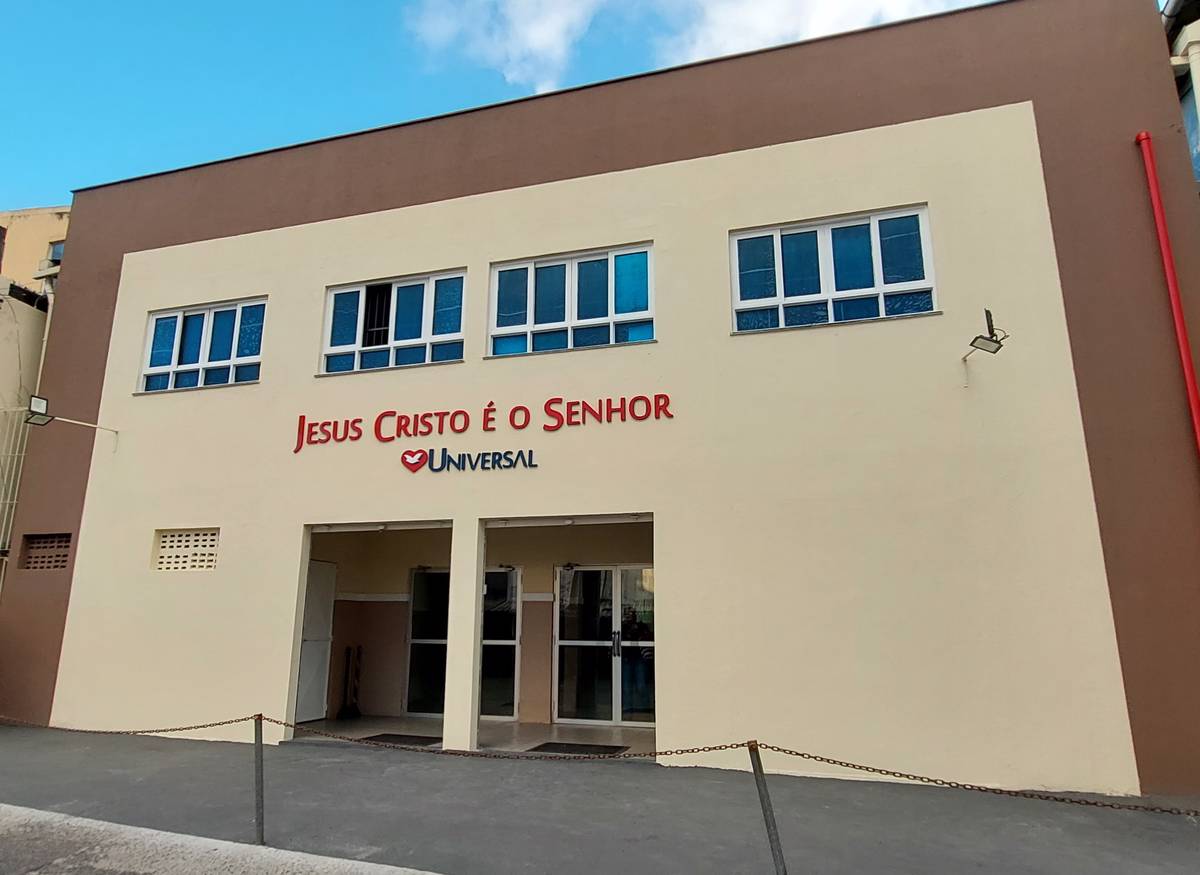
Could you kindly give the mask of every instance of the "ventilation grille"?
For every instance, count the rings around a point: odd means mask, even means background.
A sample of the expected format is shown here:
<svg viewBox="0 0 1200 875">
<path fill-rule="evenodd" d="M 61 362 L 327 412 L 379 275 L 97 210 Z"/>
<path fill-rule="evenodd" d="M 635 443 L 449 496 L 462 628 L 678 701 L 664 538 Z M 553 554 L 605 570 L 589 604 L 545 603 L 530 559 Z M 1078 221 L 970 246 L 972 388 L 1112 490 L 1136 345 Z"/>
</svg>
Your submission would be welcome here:
<svg viewBox="0 0 1200 875">
<path fill-rule="evenodd" d="M 156 531 L 156 545 L 154 559 L 154 568 L 159 571 L 174 571 L 214 569 L 216 565 L 219 536 L 219 528 L 209 529 L 176 529 Z"/>
<path fill-rule="evenodd" d="M 25 535 L 24 540 L 22 568 L 32 570 L 43 570 L 64 569 L 68 567 L 71 538 L 71 534 L 43 534 L 39 535 Z"/>
</svg>

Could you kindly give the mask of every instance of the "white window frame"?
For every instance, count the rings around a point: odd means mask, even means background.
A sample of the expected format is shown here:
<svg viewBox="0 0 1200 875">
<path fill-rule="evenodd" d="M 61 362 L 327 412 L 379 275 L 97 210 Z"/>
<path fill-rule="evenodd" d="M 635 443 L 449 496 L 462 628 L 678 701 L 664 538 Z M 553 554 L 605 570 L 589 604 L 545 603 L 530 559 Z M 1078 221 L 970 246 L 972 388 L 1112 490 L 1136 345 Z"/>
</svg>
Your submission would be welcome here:
<svg viewBox="0 0 1200 875">
<path fill-rule="evenodd" d="M 465 356 L 465 326 L 467 311 L 467 275 L 465 269 L 335 286 L 327 288 L 320 360 L 319 358 L 317 375 L 334 375 L 416 367 L 462 361 Z M 461 278 L 463 282 L 459 329 L 456 333 L 433 335 L 433 327 L 435 286 L 438 280 Z M 363 346 L 362 339 L 367 286 L 390 284 L 391 288 L 388 300 L 388 342 L 382 345 Z M 419 337 L 400 340 L 394 340 L 396 289 L 415 285 L 424 285 L 421 333 Z M 360 293 L 354 344 L 331 346 L 331 336 L 335 295 L 354 291 Z M 460 342 L 464 344 L 463 358 L 432 361 L 433 345 Z M 395 365 L 395 350 L 421 346 L 425 346 L 425 358 L 424 362 Z M 355 357 L 355 367 L 347 371 L 326 371 L 327 356 L 353 353 Z M 388 354 L 388 365 L 376 368 L 362 368 L 362 354 L 386 350 Z"/>
<path fill-rule="evenodd" d="M 488 320 L 489 328 L 485 358 L 507 358 L 544 352 L 564 352 L 570 350 L 634 345 L 653 341 L 647 340 L 616 343 L 616 325 L 649 321 L 655 324 L 654 244 L 647 243 L 498 263 L 491 265 Z M 647 254 L 647 309 L 638 312 L 617 314 L 615 310 L 615 259 L 619 256 L 643 252 Z M 580 262 L 595 261 L 603 257 L 608 259 L 608 312 L 606 316 L 582 319 L 577 316 L 578 302 L 577 268 Z M 562 264 L 566 266 L 564 320 L 550 323 L 534 323 L 536 269 Z M 497 327 L 499 279 L 500 272 L 522 268 L 527 269 L 526 306 L 526 321 L 522 324 Z M 574 330 L 580 328 L 605 326 L 609 326 L 610 341 L 606 344 L 575 347 Z M 533 350 L 533 335 L 560 330 L 567 330 L 567 347 L 553 350 Z M 494 354 L 494 341 L 499 337 L 526 336 L 526 351 L 522 353 Z M 653 339 L 657 339 L 657 324 Z"/>
<path fill-rule="evenodd" d="M 736 334 L 752 334 L 775 330 L 814 327 L 831 324 L 847 325 L 858 322 L 897 318 L 939 311 L 927 204 L 860 214 L 836 219 L 756 228 L 730 233 L 731 330 Z M 884 283 L 879 224 L 884 219 L 918 216 L 925 276 L 922 280 L 893 283 Z M 840 291 L 835 286 L 832 235 L 834 229 L 861 225 L 870 222 L 874 287 Z M 800 232 L 817 231 L 821 292 L 812 294 L 785 296 L 781 236 Z M 776 292 L 775 296 L 744 301 L 740 299 L 739 240 L 773 236 Z M 929 291 L 932 298 L 932 310 L 917 314 L 886 315 L 885 295 Z M 865 319 L 834 321 L 833 301 L 872 298 L 878 300 L 879 316 Z M 800 326 L 785 325 L 784 306 L 826 303 L 827 322 Z M 777 307 L 779 325 L 775 328 L 738 330 L 737 318 L 739 312 L 767 309 Z"/>
<path fill-rule="evenodd" d="M 262 348 L 266 338 L 266 296 L 259 296 L 185 308 L 152 311 L 148 314 L 141 368 L 136 393 L 154 395 L 196 389 L 215 389 L 238 385 L 249 385 L 260 382 L 262 376 L 254 380 L 235 382 L 236 368 L 242 365 L 262 364 Z M 264 304 L 263 333 L 258 354 L 240 357 L 237 353 L 243 307 Z M 209 361 L 209 355 L 214 312 L 235 309 L 231 354 L 229 360 Z M 181 365 L 177 363 L 183 330 L 184 317 L 201 314 L 205 316 L 201 339 L 200 359 L 196 363 Z M 149 366 L 156 321 L 173 316 L 177 319 L 170 365 Z M 207 369 L 230 367 L 230 376 L 228 382 L 209 385 L 204 385 L 204 374 Z M 199 371 L 197 386 L 175 387 L 177 373 Z M 146 377 L 167 374 L 169 382 L 166 389 L 149 390 L 145 389 Z"/>
</svg>

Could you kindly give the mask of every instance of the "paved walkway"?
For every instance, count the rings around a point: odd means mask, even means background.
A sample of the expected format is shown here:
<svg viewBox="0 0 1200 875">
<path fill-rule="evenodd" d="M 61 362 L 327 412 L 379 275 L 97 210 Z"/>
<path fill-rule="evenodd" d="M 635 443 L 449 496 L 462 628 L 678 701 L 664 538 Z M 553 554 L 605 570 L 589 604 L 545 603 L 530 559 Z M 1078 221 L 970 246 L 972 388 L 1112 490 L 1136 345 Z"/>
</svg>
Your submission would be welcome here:
<svg viewBox="0 0 1200 875">
<path fill-rule="evenodd" d="M 459 875 L 502 873 L 722 873 L 769 873 L 771 865 L 753 782 L 747 773 L 693 768 L 666 768 L 638 762 L 532 762 L 468 759 L 326 744 L 294 743 L 266 748 L 267 842 L 278 848 Z M 1188 873 L 1200 872 L 1200 824 L 1185 818 L 1118 812 L 906 785 L 769 776 L 788 864 L 791 872 L 860 873 Z M 101 736 L 0 727 L 0 802 L 211 838 L 248 842 L 252 837 L 252 749 L 249 745 L 160 738 Z M 15 871 L 4 843 L 0 841 L 0 872 Z"/>
<path fill-rule="evenodd" d="M 331 858 L 127 826 L 0 804 L 0 860 L 6 873 L 36 873 L 40 875 L 144 875 L 148 873 L 172 873 L 176 875 L 210 875 L 216 871 L 228 875 L 380 875 L 434 875 L 413 870 Z"/>
</svg>

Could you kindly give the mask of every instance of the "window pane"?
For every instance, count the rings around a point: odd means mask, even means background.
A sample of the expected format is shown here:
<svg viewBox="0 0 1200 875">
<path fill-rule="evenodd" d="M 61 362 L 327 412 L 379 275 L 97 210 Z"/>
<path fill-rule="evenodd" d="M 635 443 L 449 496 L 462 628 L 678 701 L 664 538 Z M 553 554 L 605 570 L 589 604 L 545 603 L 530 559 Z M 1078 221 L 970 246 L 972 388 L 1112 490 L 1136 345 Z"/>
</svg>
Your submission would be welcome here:
<svg viewBox="0 0 1200 875">
<path fill-rule="evenodd" d="M 613 661 L 610 648 L 594 646 L 560 646 L 558 656 L 558 717 L 565 719 L 611 720 L 613 711 L 612 666 Z"/>
<path fill-rule="evenodd" d="M 537 333 L 533 334 L 533 351 L 539 351 L 563 349 L 567 348 L 567 330 L 559 330 Z"/>
<path fill-rule="evenodd" d="M 399 365 L 424 364 L 426 351 L 425 344 L 417 346 L 399 348 L 395 350 L 394 364 Z"/>
<path fill-rule="evenodd" d="M 565 287 L 566 265 L 561 264 L 535 268 L 534 317 L 535 324 L 557 323 L 565 320 Z"/>
<path fill-rule="evenodd" d="M 332 322 L 330 338 L 330 346 L 340 346 L 353 345 L 356 339 L 359 299 L 359 291 L 338 293 L 334 295 Z"/>
<path fill-rule="evenodd" d="M 612 572 L 607 570 L 565 570 L 560 574 L 559 587 L 559 639 L 565 641 L 610 641 L 613 628 L 612 622 L 613 588 Z"/>
<path fill-rule="evenodd" d="M 490 571 L 485 574 L 482 636 L 483 640 L 516 641 L 517 608 L 515 575 L 505 571 Z"/>
<path fill-rule="evenodd" d="M 632 645 L 621 647 L 622 720 L 630 722 L 655 722 L 655 689 L 654 648 Z"/>
<path fill-rule="evenodd" d="M 737 240 L 739 283 L 739 300 L 750 300 L 773 297 L 776 293 L 776 288 L 773 235 L 758 237 Z"/>
<path fill-rule="evenodd" d="M 653 321 L 648 321 L 629 323 L 618 323 L 615 327 L 615 334 L 616 344 L 650 340 L 654 339 Z"/>
<path fill-rule="evenodd" d="M 646 569 L 624 569 L 620 570 L 622 616 L 621 621 L 621 633 L 623 641 L 632 642 L 654 641 L 654 569 Z"/>
<path fill-rule="evenodd" d="M 345 372 L 354 370 L 355 353 L 344 353 L 342 354 L 332 355 L 326 356 L 325 369 L 327 373 Z"/>
<path fill-rule="evenodd" d="M 928 312 L 933 310 L 933 303 L 932 292 L 927 291 L 904 293 L 885 296 L 885 314 L 889 316 L 913 313 Z"/>
<path fill-rule="evenodd" d="M 581 319 L 598 318 L 608 316 L 608 259 L 579 262 L 577 266 L 577 318 Z"/>
<path fill-rule="evenodd" d="M 249 365 L 239 365 L 235 367 L 234 378 L 235 382 L 251 382 L 259 379 L 261 366 L 258 364 L 251 364 Z"/>
<path fill-rule="evenodd" d="M 918 215 L 907 216 L 880 220 L 879 227 L 884 283 L 892 283 L 922 280 L 925 276 Z"/>
<path fill-rule="evenodd" d="M 461 329 L 461 320 L 463 285 L 463 277 L 453 277 L 435 281 L 433 325 L 432 330 L 434 335 L 447 334 L 457 334 Z"/>
<path fill-rule="evenodd" d="M 426 639 L 443 640 L 447 638 L 449 579 L 449 572 L 424 571 L 414 573 L 411 600 L 411 639 Z"/>
<path fill-rule="evenodd" d="M 874 287 L 874 282 L 870 227 L 869 223 L 865 224 L 832 229 L 832 238 L 836 289 L 840 291 Z"/>
<path fill-rule="evenodd" d="M 167 389 L 169 385 L 169 374 L 158 374 L 156 375 L 150 375 L 146 377 L 144 387 L 145 391 L 158 391 Z"/>
<path fill-rule="evenodd" d="M 528 296 L 528 268 L 519 268 L 500 271 L 498 277 L 497 310 L 496 326 L 501 327 L 526 324 L 527 318 Z"/>
<path fill-rule="evenodd" d="M 388 343 L 390 315 L 391 291 L 391 284 L 374 284 L 366 288 L 361 344 L 364 347 L 381 346 Z"/>
<path fill-rule="evenodd" d="M 828 311 L 826 302 L 789 306 L 784 307 L 784 322 L 786 326 L 791 326 L 819 324 L 828 322 Z"/>
<path fill-rule="evenodd" d="M 159 317 L 155 320 L 149 364 L 151 366 L 163 366 L 172 364 L 177 317 Z"/>
<path fill-rule="evenodd" d="M 175 372 L 173 380 L 173 388 L 188 388 L 197 386 L 199 382 L 199 371 L 195 370 Z"/>
<path fill-rule="evenodd" d="M 843 300 L 835 300 L 833 304 L 835 321 L 849 321 L 861 319 L 875 318 L 879 316 L 879 303 L 877 297 Z"/>
<path fill-rule="evenodd" d="M 411 644 L 410 649 L 410 660 L 407 691 L 407 711 L 414 713 L 443 713 L 444 702 L 447 644 Z"/>
<path fill-rule="evenodd" d="M 641 312 L 648 309 L 648 255 L 645 251 L 618 255 L 614 259 L 615 299 L 615 313 Z"/>
<path fill-rule="evenodd" d="M 381 350 L 376 350 L 364 351 L 360 353 L 360 369 L 374 369 L 388 367 L 391 356 L 390 351 L 386 349 Z"/>
<path fill-rule="evenodd" d="M 573 343 L 575 347 L 606 345 L 610 342 L 610 330 L 608 325 L 602 325 L 574 329 L 573 334 Z"/>
<path fill-rule="evenodd" d="M 758 330 L 779 327 L 779 321 L 778 308 L 773 307 L 765 309 L 738 311 L 736 315 L 736 323 L 738 331 Z"/>
<path fill-rule="evenodd" d="M 793 296 L 819 293 L 821 289 L 817 234 L 816 230 L 802 233 L 782 235 L 781 242 L 785 296 Z"/>
<path fill-rule="evenodd" d="M 208 360 L 211 362 L 226 361 L 232 356 L 234 324 L 236 319 L 236 309 L 214 311 L 212 318 L 212 325 Z"/>
<path fill-rule="evenodd" d="M 450 342 L 437 344 L 432 344 L 431 361 L 435 362 L 446 361 L 455 361 L 463 359 L 463 341 Z"/>
<path fill-rule="evenodd" d="M 205 369 L 203 381 L 205 386 L 226 384 L 230 381 L 231 368 L 227 366 L 224 367 Z"/>
<path fill-rule="evenodd" d="M 396 287 L 394 340 L 416 339 L 421 337 L 422 332 L 424 297 L 424 284 Z"/>
<path fill-rule="evenodd" d="M 202 336 L 205 318 L 205 313 L 184 315 L 178 358 L 178 364 L 184 365 L 197 363 L 200 357 Z"/>
<path fill-rule="evenodd" d="M 242 307 L 237 350 L 237 356 L 253 356 L 260 355 L 265 305 L 260 303 Z"/>
<path fill-rule="evenodd" d="M 525 334 L 520 334 L 493 338 L 493 355 L 504 355 L 521 354 L 527 352 L 527 338 Z"/>
<path fill-rule="evenodd" d="M 515 713 L 515 645 L 483 645 L 481 654 L 480 685 L 480 714 L 490 716 L 503 716 L 512 717 Z"/>
</svg>

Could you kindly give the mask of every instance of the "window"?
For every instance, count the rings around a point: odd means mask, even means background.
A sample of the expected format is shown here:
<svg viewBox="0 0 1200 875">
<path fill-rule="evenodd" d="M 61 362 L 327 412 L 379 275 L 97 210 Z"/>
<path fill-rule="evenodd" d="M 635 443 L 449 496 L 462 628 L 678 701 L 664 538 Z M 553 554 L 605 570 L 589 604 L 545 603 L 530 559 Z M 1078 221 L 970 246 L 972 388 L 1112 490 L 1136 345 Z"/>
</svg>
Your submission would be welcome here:
<svg viewBox="0 0 1200 875">
<path fill-rule="evenodd" d="M 65 241 L 50 242 L 48 258 L 52 266 L 57 266 L 62 263 Z"/>
<path fill-rule="evenodd" d="M 213 305 L 206 307 L 155 313 L 150 315 L 140 390 L 147 392 L 216 386 L 257 381 L 260 377 L 262 339 L 266 302 L 262 299 Z"/>
<path fill-rule="evenodd" d="M 219 541 L 219 528 L 208 528 L 204 529 L 170 529 L 156 530 L 153 566 L 156 571 L 208 570 L 215 568 Z"/>
<path fill-rule="evenodd" d="M 499 356 L 654 340 L 651 248 L 643 246 L 494 266 L 492 276 L 490 354 Z"/>
<path fill-rule="evenodd" d="M 21 568 L 29 570 L 49 570 L 64 569 L 68 567 L 71 537 L 67 532 L 57 534 L 32 534 L 24 535 Z"/>
<path fill-rule="evenodd" d="M 734 331 L 741 332 L 908 315 L 935 310 L 927 210 L 921 207 L 821 223 L 736 233 L 731 236 Z"/>
<path fill-rule="evenodd" d="M 465 275 L 458 273 L 394 280 L 330 289 L 327 302 L 322 370 L 325 374 L 463 360 L 462 316 Z"/>
</svg>

